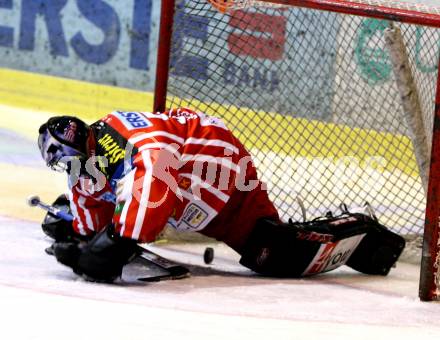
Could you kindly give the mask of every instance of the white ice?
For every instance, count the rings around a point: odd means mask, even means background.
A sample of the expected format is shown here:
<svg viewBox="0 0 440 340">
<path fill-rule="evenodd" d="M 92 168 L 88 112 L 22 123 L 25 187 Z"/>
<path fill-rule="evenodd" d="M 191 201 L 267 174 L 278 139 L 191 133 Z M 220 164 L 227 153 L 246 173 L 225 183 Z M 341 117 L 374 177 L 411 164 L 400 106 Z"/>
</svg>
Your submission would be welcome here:
<svg viewBox="0 0 440 340">
<path fill-rule="evenodd" d="M 238 256 L 223 245 L 214 245 L 216 255 L 212 265 L 204 265 L 202 256 L 205 244 L 168 244 L 152 247 L 156 252 L 189 265 L 194 275 L 187 279 L 144 284 L 101 284 L 86 282 L 44 253 L 44 248 L 49 244 L 37 223 L 0 216 L 0 339 L 7 339 L 183 339 L 227 339 L 440 339 L 440 303 L 421 303 L 417 296 L 418 266 L 401 263 L 386 277 L 375 277 L 363 275 L 346 268 L 312 278 L 296 280 L 292 279 L 281 280 L 257 277 L 236 263 Z"/>
</svg>

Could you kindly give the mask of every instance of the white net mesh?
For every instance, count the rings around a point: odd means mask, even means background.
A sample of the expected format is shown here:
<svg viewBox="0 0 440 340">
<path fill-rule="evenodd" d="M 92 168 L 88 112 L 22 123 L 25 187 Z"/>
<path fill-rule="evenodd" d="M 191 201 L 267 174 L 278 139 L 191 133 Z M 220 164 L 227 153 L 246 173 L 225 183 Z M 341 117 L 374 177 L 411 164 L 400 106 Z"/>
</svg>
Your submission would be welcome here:
<svg viewBox="0 0 440 340">
<path fill-rule="evenodd" d="M 290 6 L 280 9 L 263 2 L 247 1 L 215 1 L 224 8 L 246 8 L 245 10 L 220 13 L 204 0 L 176 0 L 166 108 L 185 106 L 221 117 L 252 153 L 261 177 L 268 185 L 270 196 L 279 210 L 282 218 L 302 219 L 302 214 L 295 198 L 301 197 L 311 219 L 330 211 L 337 212 L 342 202 L 353 208 L 369 203 L 383 224 L 413 241 L 408 247 L 413 262 L 419 262 L 426 206 L 426 199 L 411 133 L 412 128 L 404 119 L 401 96 L 384 36 L 389 21 Z M 394 23 L 400 30 L 417 91 L 429 146 L 431 141 L 440 44 L 440 30 L 417 25 Z M 439 6 L 411 1 L 350 0 L 358 3 L 439 14 Z M 326 3 L 349 3 L 345 1 L 327 0 Z"/>
<path fill-rule="evenodd" d="M 263 179 L 269 184 L 270 194 L 285 219 L 300 216 L 295 197 L 302 197 L 310 216 L 318 216 L 330 210 L 338 210 L 341 203 L 358 207 L 369 201 L 383 223 L 404 235 L 421 235 L 424 223 L 425 195 L 411 139 L 411 127 L 406 125 L 402 111 L 402 104 L 384 37 L 384 31 L 388 26 L 387 21 L 292 7 L 282 11 L 273 8 L 255 7 L 229 14 L 220 14 L 204 1 L 178 1 L 174 29 L 167 107 L 189 106 L 224 118 L 230 127 L 252 152 Z M 427 125 L 426 130 L 431 133 L 440 35 L 438 30 L 410 25 L 401 25 L 402 33 Z"/>
</svg>

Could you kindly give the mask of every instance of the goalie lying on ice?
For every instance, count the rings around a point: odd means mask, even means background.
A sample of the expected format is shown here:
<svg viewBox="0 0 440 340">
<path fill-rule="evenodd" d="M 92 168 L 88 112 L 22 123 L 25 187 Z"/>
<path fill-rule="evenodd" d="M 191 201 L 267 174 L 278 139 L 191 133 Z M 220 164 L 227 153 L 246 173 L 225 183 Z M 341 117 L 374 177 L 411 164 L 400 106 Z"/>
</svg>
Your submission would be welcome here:
<svg viewBox="0 0 440 340">
<path fill-rule="evenodd" d="M 77 118 L 68 116 L 54 117 L 40 127 L 38 143 L 43 159 L 50 168 L 68 173 L 70 206 L 74 219 L 72 224 L 61 223 L 43 226 L 46 232 L 55 237 L 54 253 L 58 261 L 72 268 L 76 273 L 95 280 L 111 281 L 121 275 L 122 269 L 136 252 L 136 243 L 153 242 L 167 224 L 181 232 L 199 232 L 225 243 L 242 255 L 240 263 L 260 274 L 283 277 L 298 277 L 328 271 L 345 264 L 363 273 L 386 275 L 397 260 L 404 246 L 404 240 L 378 223 L 375 219 L 363 214 L 346 214 L 303 223 L 282 222 L 262 183 L 257 177 L 257 173 L 248 152 L 219 119 L 186 109 L 178 109 L 163 113 L 129 112 L 113 112 L 90 126 Z"/>
</svg>

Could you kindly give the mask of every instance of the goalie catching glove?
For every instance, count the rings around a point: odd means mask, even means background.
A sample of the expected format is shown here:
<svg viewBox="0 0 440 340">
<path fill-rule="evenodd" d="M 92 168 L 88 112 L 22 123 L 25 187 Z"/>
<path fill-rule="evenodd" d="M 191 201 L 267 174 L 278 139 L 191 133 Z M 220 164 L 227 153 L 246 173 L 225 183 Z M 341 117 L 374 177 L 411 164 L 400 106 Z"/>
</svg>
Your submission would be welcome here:
<svg viewBox="0 0 440 340">
<path fill-rule="evenodd" d="M 57 261 L 67 266 L 71 267 L 76 274 L 84 276 L 87 280 L 97 281 L 110 282 L 121 275 L 123 266 L 129 262 L 138 252 L 137 244 L 134 240 L 123 238 L 115 234 L 112 225 L 107 227 L 101 232 L 93 236 L 83 236 L 74 232 L 71 221 L 64 220 L 48 212 L 43 220 L 42 227 L 44 233 L 55 241 L 53 245 L 45 250 L 46 252 L 56 257 Z M 52 206 L 67 213 L 71 214 L 69 201 L 65 194 L 61 194 L 54 202 Z"/>
<path fill-rule="evenodd" d="M 89 242 L 85 243 L 61 242 L 56 242 L 53 247 L 55 258 L 61 263 L 72 268 L 75 273 L 83 276 L 87 279 L 93 281 L 111 282 L 121 275 L 123 267 L 133 258 L 137 255 L 139 250 L 136 241 L 122 237 L 114 233 L 113 226 L 110 225 L 94 236 Z"/>
<path fill-rule="evenodd" d="M 284 277 L 302 277 L 329 271 L 345 264 L 361 273 L 376 275 L 387 275 L 391 268 L 398 259 L 405 246 L 405 240 L 379 223 L 376 219 L 363 214 L 346 212 L 338 217 L 328 216 L 307 222 L 298 222 L 280 223 L 272 220 L 264 219 L 259 220 L 242 252 L 240 263 L 258 273 L 269 276 Z"/>
</svg>

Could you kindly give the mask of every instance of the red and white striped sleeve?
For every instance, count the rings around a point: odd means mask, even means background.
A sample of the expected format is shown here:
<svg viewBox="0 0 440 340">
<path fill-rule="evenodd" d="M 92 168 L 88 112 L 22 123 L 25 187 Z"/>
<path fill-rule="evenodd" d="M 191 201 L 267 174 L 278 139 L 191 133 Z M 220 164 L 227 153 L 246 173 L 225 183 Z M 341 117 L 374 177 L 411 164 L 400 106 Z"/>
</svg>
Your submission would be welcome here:
<svg viewBox="0 0 440 340">
<path fill-rule="evenodd" d="M 70 189 L 69 194 L 70 205 L 73 216 L 73 228 L 75 232 L 81 235 L 91 235 L 98 232 L 110 223 L 111 223 L 115 206 L 113 203 L 98 199 L 93 196 L 88 194 L 79 188 L 79 183 Z"/>
</svg>

